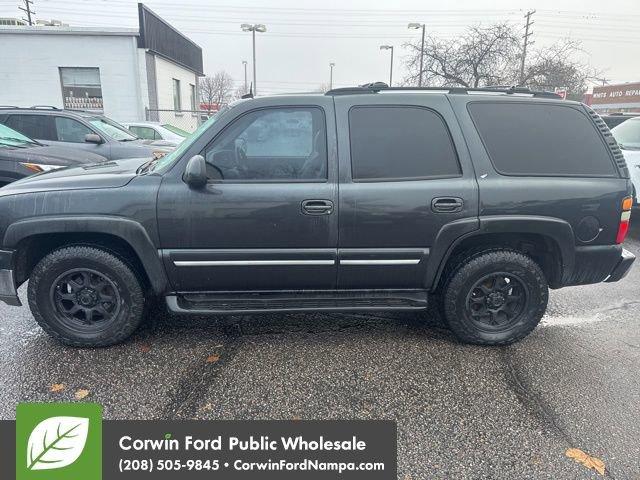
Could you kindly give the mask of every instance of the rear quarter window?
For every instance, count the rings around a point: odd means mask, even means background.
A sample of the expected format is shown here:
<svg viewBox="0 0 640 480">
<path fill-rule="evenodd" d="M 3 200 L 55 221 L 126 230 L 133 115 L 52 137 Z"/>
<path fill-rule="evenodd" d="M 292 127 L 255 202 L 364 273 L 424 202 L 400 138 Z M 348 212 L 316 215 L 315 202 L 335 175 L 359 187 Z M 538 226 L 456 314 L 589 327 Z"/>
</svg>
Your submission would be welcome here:
<svg viewBox="0 0 640 480">
<path fill-rule="evenodd" d="M 509 102 L 474 102 L 467 105 L 468 110 L 490 158 L 496 170 L 503 175 L 526 176 L 568 176 L 607 177 L 616 176 L 616 171 L 612 160 L 599 132 L 588 117 L 577 109 L 570 106 L 552 104 Z"/>
</svg>

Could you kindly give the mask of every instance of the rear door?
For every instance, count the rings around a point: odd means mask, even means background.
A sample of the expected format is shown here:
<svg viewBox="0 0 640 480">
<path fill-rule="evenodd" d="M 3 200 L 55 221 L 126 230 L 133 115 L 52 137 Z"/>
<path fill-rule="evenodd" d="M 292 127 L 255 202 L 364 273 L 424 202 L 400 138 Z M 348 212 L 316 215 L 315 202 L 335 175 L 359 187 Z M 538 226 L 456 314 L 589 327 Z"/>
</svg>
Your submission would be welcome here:
<svg viewBox="0 0 640 480">
<path fill-rule="evenodd" d="M 444 95 L 422 94 L 390 94 L 341 96 L 335 98 L 338 127 L 338 149 L 340 153 L 340 195 L 338 287 L 350 289 L 365 288 L 423 288 L 430 251 L 442 226 L 458 220 L 478 217 L 477 185 L 463 137 L 448 100 Z"/>
</svg>

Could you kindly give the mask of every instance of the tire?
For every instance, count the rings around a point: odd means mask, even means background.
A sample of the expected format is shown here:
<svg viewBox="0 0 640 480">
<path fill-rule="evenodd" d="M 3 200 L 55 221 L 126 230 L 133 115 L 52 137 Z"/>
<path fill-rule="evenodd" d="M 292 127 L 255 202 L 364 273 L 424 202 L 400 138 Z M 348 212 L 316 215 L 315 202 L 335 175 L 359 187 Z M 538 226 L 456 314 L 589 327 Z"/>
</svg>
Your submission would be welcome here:
<svg viewBox="0 0 640 480">
<path fill-rule="evenodd" d="M 38 324 L 51 336 L 66 345 L 77 347 L 104 347 L 122 342 L 134 332 L 143 320 L 145 308 L 145 296 L 140 282 L 132 269 L 117 257 L 99 248 L 84 246 L 72 246 L 59 249 L 46 256 L 36 265 L 29 279 L 28 300 L 33 315 Z"/>
<path fill-rule="evenodd" d="M 546 310 L 548 299 L 548 286 L 544 273 L 536 262 L 528 256 L 519 252 L 505 249 L 497 249 L 474 254 L 461 261 L 450 273 L 444 284 L 442 295 L 444 317 L 450 328 L 459 339 L 466 343 L 485 345 L 508 345 L 524 338 L 536 327 Z"/>
</svg>

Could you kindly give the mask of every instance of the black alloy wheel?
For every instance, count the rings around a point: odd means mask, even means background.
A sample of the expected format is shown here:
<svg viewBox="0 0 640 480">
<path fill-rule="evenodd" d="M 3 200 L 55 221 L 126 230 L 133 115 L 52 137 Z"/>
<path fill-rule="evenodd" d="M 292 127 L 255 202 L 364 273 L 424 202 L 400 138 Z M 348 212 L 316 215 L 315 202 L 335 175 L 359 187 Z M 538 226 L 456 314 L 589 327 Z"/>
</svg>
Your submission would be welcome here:
<svg viewBox="0 0 640 480">
<path fill-rule="evenodd" d="M 523 313 L 528 294 L 526 286 L 521 279 L 515 275 L 504 272 L 496 272 L 485 276 L 474 284 L 467 295 L 467 314 L 479 329 L 483 329 L 494 332 L 502 331 L 508 329 L 518 321 L 518 317 Z"/>
<path fill-rule="evenodd" d="M 113 281 L 97 271 L 89 269 L 78 268 L 65 272 L 56 279 L 51 288 L 50 297 L 61 322 L 65 323 L 69 328 L 82 330 L 97 323 L 108 323 L 117 317 L 120 311 L 121 299 L 117 288 Z"/>
</svg>

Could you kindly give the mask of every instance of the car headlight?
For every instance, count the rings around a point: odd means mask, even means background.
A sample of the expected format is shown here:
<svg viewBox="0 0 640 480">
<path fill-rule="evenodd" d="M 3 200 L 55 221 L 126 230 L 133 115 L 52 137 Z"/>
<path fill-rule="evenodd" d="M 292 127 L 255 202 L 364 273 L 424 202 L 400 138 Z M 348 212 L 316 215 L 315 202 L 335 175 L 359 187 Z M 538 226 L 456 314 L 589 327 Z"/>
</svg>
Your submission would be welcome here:
<svg viewBox="0 0 640 480">
<path fill-rule="evenodd" d="M 59 169 L 65 166 L 57 165 L 40 164 L 34 163 L 21 162 L 19 163 L 29 170 L 35 173 L 49 172 L 50 171 Z"/>
</svg>

